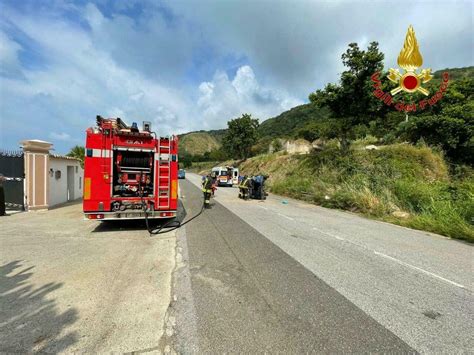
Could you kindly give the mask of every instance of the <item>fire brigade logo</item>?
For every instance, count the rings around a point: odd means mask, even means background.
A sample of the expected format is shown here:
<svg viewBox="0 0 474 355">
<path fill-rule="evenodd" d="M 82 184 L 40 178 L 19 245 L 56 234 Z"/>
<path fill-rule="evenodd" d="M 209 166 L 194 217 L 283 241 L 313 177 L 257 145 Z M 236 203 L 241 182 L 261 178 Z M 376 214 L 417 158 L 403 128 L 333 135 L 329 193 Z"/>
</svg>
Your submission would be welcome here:
<svg viewBox="0 0 474 355">
<path fill-rule="evenodd" d="M 398 87 L 392 90 L 390 94 L 395 95 L 401 91 L 412 93 L 418 91 L 428 97 L 429 91 L 420 85 L 430 81 L 433 77 L 431 74 L 431 69 L 422 69 L 420 73 L 415 72 L 423 63 L 423 59 L 419 49 L 413 26 L 410 25 L 407 33 L 403 47 L 398 57 L 397 63 L 405 72 L 401 75 L 398 69 L 390 69 L 389 72 L 388 79 L 395 83 L 398 83 Z"/>
<path fill-rule="evenodd" d="M 423 59 L 421 55 L 413 26 L 409 25 L 404 44 L 397 61 L 399 67 L 403 69 L 402 73 L 397 69 L 390 68 L 387 77 L 390 81 L 399 85 L 389 92 L 382 91 L 382 81 L 380 72 L 374 73 L 371 77 L 374 89 L 373 94 L 376 97 L 386 105 L 395 107 L 397 111 L 411 112 L 425 109 L 434 105 L 443 97 L 447 89 L 449 80 L 449 75 L 446 71 L 442 74 L 440 88 L 432 97 L 420 100 L 419 102 L 404 102 L 399 100 L 395 100 L 395 95 L 403 91 L 411 94 L 419 92 L 426 96 L 430 95 L 428 90 L 421 85 L 428 83 L 433 77 L 431 73 L 431 69 L 421 69 L 417 71 L 423 64 Z"/>
</svg>

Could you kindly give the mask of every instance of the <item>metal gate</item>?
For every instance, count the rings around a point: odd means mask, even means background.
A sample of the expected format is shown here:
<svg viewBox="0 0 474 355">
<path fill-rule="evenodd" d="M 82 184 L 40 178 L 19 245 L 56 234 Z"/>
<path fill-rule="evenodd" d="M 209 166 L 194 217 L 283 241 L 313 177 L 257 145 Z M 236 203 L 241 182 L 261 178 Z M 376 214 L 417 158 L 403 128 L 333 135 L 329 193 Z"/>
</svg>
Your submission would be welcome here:
<svg viewBox="0 0 474 355">
<path fill-rule="evenodd" d="M 5 202 L 7 209 L 25 210 L 24 201 L 24 181 L 25 177 L 24 170 L 24 156 L 23 151 L 10 151 L 0 150 L 0 173 L 7 179 L 3 182 L 5 197 Z"/>
</svg>

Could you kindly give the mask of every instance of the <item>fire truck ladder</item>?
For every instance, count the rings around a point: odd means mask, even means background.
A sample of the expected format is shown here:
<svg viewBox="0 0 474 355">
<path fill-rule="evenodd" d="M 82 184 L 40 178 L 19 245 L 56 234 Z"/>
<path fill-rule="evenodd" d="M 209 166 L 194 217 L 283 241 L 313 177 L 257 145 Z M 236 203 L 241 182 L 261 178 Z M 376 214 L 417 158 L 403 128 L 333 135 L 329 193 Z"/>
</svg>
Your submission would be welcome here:
<svg viewBox="0 0 474 355">
<path fill-rule="evenodd" d="M 113 178 L 109 175 L 113 174 L 112 163 L 113 156 L 112 151 L 108 149 L 111 143 L 111 138 L 106 135 L 102 135 L 102 145 L 100 151 L 100 167 L 101 173 L 103 177 L 108 176 L 109 182 L 108 183 L 111 187 L 110 193 L 112 194 L 112 184 Z"/>
<path fill-rule="evenodd" d="M 170 201 L 171 175 L 171 167 L 170 169 L 171 162 L 170 139 L 167 139 L 168 145 L 163 145 L 162 140 L 163 139 L 159 139 L 159 144 L 158 177 L 158 188 L 159 208 L 170 208 Z"/>
</svg>

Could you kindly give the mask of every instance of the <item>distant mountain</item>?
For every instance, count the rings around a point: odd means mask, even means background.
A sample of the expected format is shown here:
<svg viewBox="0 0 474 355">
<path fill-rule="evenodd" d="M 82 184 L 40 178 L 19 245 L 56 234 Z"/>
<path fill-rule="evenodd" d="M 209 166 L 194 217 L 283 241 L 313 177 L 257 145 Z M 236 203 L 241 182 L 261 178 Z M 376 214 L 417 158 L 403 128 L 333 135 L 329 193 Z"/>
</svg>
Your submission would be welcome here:
<svg viewBox="0 0 474 355">
<path fill-rule="evenodd" d="M 311 104 L 303 104 L 286 111 L 275 117 L 268 119 L 261 123 L 259 130 L 260 138 L 268 140 L 278 137 L 291 137 L 299 129 L 305 126 L 310 122 L 327 116 L 329 112 L 325 109 L 318 108 Z M 190 132 L 179 136 L 179 149 L 193 155 L 201 155 L 221 146 L 222 139 L 226 132 L 226 129 L 218 130 Z"/>
<path fill-rule="evenodd" d="M 206 131 L 202 130 L 200 131 L 190 132 L 185 134 L 179 135 L 179 150 L 184 151 L 192 155 L 201 155 L 212 150 L 217 149 L 221 146 L 221 142 L 226 130 L 216 130 Z"/>
<path fill-rule="evenodd" d="M 434 78 L 437 79 L 441 79 L 442 75 L 442 73 L 447 72 L 445 71 L 449 72 L 450 80 L 457 80 L 469 77 L 474 77 L 474 66 L 469 66 L 471 67 L 457 68 L 449 68 L 441 70 L 434 72 Z"/>
<path fill-rule="evenodd" d="M 278 137 L 290 137 L 299 129 L 305 126 L 311 121 L 324 117 L 328 114 L 327 110 L 318 108 L 311 104 L 303 104 L 286 111 L 275 117 L 269 119 L 262 122 L 259 128 L 260 139 L 270 139 Z M 200 131 L 190 132 L 179 136 L 179 149 L 193 155 L 201 155 L 212 150 L 217 149 L 221 146 L 222 139 L 226 132 L 226 128 L 220 130 Z"/>
</svg>

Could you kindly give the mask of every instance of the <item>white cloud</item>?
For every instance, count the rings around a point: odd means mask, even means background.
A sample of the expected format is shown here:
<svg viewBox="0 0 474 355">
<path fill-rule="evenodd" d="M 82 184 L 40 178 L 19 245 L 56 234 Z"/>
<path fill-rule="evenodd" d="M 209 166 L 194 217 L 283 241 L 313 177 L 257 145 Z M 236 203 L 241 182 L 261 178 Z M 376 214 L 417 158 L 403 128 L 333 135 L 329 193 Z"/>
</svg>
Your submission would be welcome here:
<svg viewBox="0 0 474 355">
<path fill-rule="evenodd" d="M 7 76 L 14 76 L 21 77 L 21 65 L 18 56 L 22 48 L 18 43 L 10 39 L 4 32 L 0 31 L 0 75 Z"/>
<path fill-rule="evenodd" d="M 146 120 L 153 121 L 160 134 L 168 134 L 180 127 L 185 128 L 191 103 L 180 89 L 151 80 L 139 71 L 126 68 L 118 64 L 113 56 L 95 45 L 90 33 L 79 27 L 65 21 L 39 17 L 30 17 L 11 11 L 9 17 L 41 50 L 45 60 L 48 64 L 44 69 L 34 70 L 23 69 L 24 80 L 12 77 L 2 77 L 0 89 L 2 120 L 2 141 L 8 140 L 13 135 L 18 141 L 25 136 L 39 138 L 53 137 L 67 142 L 66 135 L 47 132 L 66 129 L 74 138 L 83 140 L 85 128 L 94 124 L 96 114 L 118 114 L 129 122 Z M 20 47 L 6 41 L 11 49 L 7 58 L 10 66 L 19 64 L 13 55 Z M 12 145 L 17 142 L 8 142 Z"/>
<path fill-rule="evenodd" d="M 198 106 L 205 128 L 222 128 L 229 119 L 237 117 L 244 113 L 250 113 L 255 117 L 263 121 L 303 102 L 288 95 L 287 93 L 263 87 L 259 84 L 255 76 L 254 72 L 250 66 L 242 66 L 237 71 L 234 78 L 230 80 L 225 72 L 219 71 L 216 72 L 211 82 L 202 82 L 199 87 L 200 95 L 198 101 Z"/>
<path fill-rule="evenodd" d="M 111 56 L 117 64 L 126 69 L 137 71 L 154 80 L 165 80 L 169 83 L 182 82 L 182 78 L 192 61 L 193 48 L 197 45 L 197 35 L 183 23 L 168 24 L 164 16 L 151 5 L 144 3 L 146 15 L 136 18 L 132 18 L 119 14 L 115 14 L 110 18 L 104 16 L 94 4 L 88 3 L 85 8 L 84 16 L 91 28 L 90 35 L 91 45 L 96 48 L 100 48 Z"/>
</svg>

